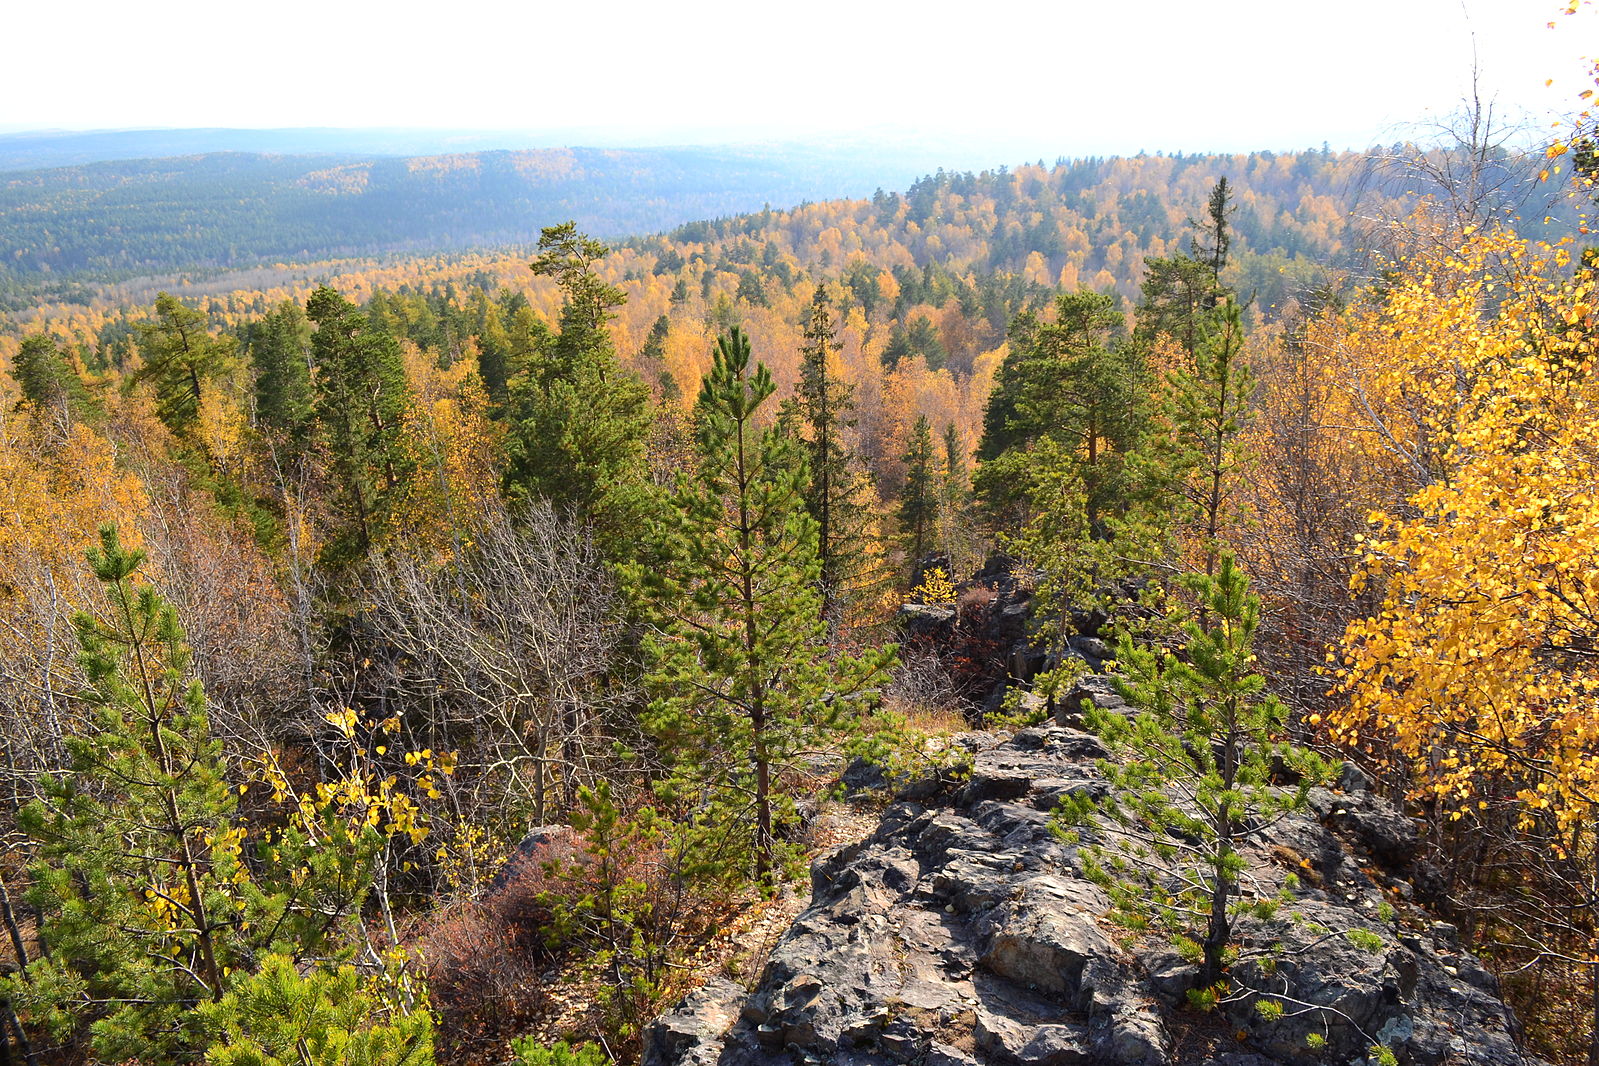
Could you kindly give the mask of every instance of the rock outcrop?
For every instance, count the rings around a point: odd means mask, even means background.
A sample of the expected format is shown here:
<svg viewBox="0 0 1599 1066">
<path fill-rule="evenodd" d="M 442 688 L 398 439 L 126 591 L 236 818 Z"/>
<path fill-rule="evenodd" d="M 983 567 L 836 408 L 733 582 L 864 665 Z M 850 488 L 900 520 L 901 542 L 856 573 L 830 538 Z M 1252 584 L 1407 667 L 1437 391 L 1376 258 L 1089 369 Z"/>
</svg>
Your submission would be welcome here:
<svg viewBox="0 0 1599 1066">
<path fill-rule="evenodd" d="M 1270 918 L 1246 917 L 1237 924 L 1245 954 L 1232 970 L 1245 991 L 1210 1013 L 1184 1006 L 1197 970 L 1156 933 L 1134 933 L 1106 921 L 1111 901 L 1083 873 L 1078 852 L 1051 829 L 1051 813 L 1065 794 L 1106 789 L 1094 763 L 1104 754 L 1097 739 L 1061 723 L 1001 738 L 989 733 L 962 738 L 976 750 L 968 777 L 942 789 L 923 783 L 889 807 L 874 835 L 815 864 L 811 903 L 782 938 L 754 989 L 715 981 L 655 1023 L 646 1037 L 645 1066 L 819 1064 L 1122 1064 L 1132 1066 L 1282 1066 L 1377 1061 L 1372 1048 L 1380 1044 L 1405 1066 L 1525 1063 L 1494 979 L 1457 941 L 1453 931 L 1408 902 L 1421 893 L 1426 871 L 1409 867 L 1415 831 L 1401 815 L 1364 789 L 1358 773 L 1344 777 L 1346 791 L 1312 790 L 1308 811 L 1282 819 L 1248 848 L 1247 892 L 1264 899 L 1291 885 L 1293 899 Z M 1259 1010 L 1260 992 L 1281 1006 Z M 1248 950 L 1280 948 L 1250 962 Z M 1110 700 L 1109 689 L 1081 695 Z"/>
</svg>

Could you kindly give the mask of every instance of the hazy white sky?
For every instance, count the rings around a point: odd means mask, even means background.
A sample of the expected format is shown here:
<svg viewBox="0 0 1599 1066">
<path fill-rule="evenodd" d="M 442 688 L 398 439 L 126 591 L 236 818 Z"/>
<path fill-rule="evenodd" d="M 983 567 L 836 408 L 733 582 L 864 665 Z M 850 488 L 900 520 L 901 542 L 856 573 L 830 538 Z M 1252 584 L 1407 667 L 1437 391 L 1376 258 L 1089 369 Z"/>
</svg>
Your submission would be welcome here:
<svg viewBox="0 0 1599 1066">
<path fill-rule="evenodd" d="M 0 128 L 399 126 L 543 129 L 577 127 L 659 142 L 905 127 L 1014 146 L 1019 156 L 1307 147 L 1360 147 L 1397 137 L 1400 124 L 1439 118 L 1454 108 L 1469 86 L 1474 41 L 1484 87 L 1504 108 L 1545 114 L 1570 110 L 1587 80 L 1582 56 L 1599 52 L 1596 12 L 1563 17 L 1561 0 L 997 0 L 819 0 L 781 5 L 733 0 L 524 2 L 377 0 L 62 0 L 7 5 L 0 77 Z"/>
</svg>

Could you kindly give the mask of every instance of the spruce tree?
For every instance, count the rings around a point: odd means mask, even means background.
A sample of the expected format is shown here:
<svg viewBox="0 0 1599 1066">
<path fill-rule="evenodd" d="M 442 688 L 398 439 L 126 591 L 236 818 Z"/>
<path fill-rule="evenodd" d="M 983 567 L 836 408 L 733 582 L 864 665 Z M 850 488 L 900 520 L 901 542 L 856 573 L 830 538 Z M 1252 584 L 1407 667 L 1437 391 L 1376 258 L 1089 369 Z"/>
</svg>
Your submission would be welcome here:
<svg viewBox="0 0 1599 1066">
<path fill-rule="evenodd" d="M 827 743 L 856 715 L 871 687 L 882 683 L 895 650 L 889 647 L 856 658 L 828 656 L 819 595 L 816 526 L 804 507 L 805 469 L 789 435 L 760 426 L 762 408 L 776 388 L 766 367 L 753 365 L 749 340 L 737 327 L 720 338 L 697 403 L 699 468 L 693 480 L 681 479 L 664 520 L 660 565 L 634 570 L 634 581 L 654 625 L 645 643 L 652 665 L 647 681 L 656 695 L 646 722 L 673 768 L 674 794 L 698 810 L 691 818 L 713 867 L 772 883 L 783 857 L 777 829 L 792 811 L 791 776 L 797 755 Z"/>
<path fill-rule="evenodd" d="M 259 426 L 302 444 L 311 422 L 314 408 L 311 368 L 311 327 L 303 309 L 294 301 L 287 301 L 251 325 L 246 334 L 246 349 L 254 365 L 256 417 Z"/>
<path fill-rule="evenodd" d="M 975 559 L 974 538 L 970 518 L 971 488 L 967 453 L 959 431 L 954 422 L 945 425 L 942 443 L 942 473 L 939 485 L 937 528 L 939 547 L 950 559 L 952 568 L 956 570 Z"/>
<path fill-rule="evenodd" d="M 785 418 L 797 421 L 810 476 L 805 491 L 806 508 L 819 527 L 817 538 L 824 616 L 834 618 L 840 598 L 861 585 L 872 554 L 866 540 L 867 511 L 860 498 L 867 487 L 842 439 L 845 430 L 853 425 L 853 388 L 829 374 L 828 362 L 839 351 L 831 303 L 824 286 L 816 287 L 804 333 L 800 373 L 793 399 L 784 405 Z"/>
<path fill-rule="evenodd" d="M 1231 245 L 1230 217 L 1237 207 L 1231 204 L 1231 189 L 1227 178 L 1222 176 L 1208 197 L 1206 219 L 1199 223 L 1201 233 L 1191 240 L 1190 253 L 1210 270 L 1212 292 L 1218 294 L 1222 291 L 1220 277 L 1227 264 Z"/>
<path fill-rule="evenodd" d="M 473 290 L 471 305 L 472 322 L 471 331 L 475 339 L 479 376 L 492 407 L 497 410 L 507 400 L 512 358 L 512 340 L 506 325 L 506 316 L 500 305 L 491 300 L 483 288 Z"/>
<path fill-rule="evenodd" d="M 319 433 L 328 449 L 350 515 L 346 532 L 329 545 L 330 557 L 344 561 L 365 555 L 381 534 L 386 508 L 411 471 L 401 444 L 405 416 L 412 402 L 399 343 L 391 333 L 375 327 L 369 318 L 335 290 L 322 285 L 308 299 L 306 312 L 317 327 L 310 341 L 317 372 L 315 380 L 315 411 Z"/>
<path fill-rule="evenodd" d="M 649 388 L 633 373 L 620 365 L 606 326 L 625 297 L 621 290 L 601 280 L 594 265 L 606 252 L 605 246 L 583 235 L 570 223 L 544 229 L 532 271 L 555 278 L 564 294 L 559 333 L 535 343 L 519 363 L 508 406 L 508 461 L 504 486 L 512 498 L 543 497 L 592 526 L 609 553 L 618 554 L 633 541 L 648 506 L 646 449 L 652 416 Z"/>
<path fill-rule="evenodd" d="M 906 466 L 906 474 L 898 512 L 898 517 L 912 572 L 919 566 L 931 542 L 939 506 L 939 482 L 930 424 L 925 415 L 919 415 L 913 426 L 907 449 L 902 458 Z"/>
<path fill-rule="evenodd" d="M 653 323 L 640 352 L 639 360 L 646 365 L 658 368 L 664 358 L 666 341 L 670 332 L 670 321 L 668 315 L 662 314 Z"/>
</svg>

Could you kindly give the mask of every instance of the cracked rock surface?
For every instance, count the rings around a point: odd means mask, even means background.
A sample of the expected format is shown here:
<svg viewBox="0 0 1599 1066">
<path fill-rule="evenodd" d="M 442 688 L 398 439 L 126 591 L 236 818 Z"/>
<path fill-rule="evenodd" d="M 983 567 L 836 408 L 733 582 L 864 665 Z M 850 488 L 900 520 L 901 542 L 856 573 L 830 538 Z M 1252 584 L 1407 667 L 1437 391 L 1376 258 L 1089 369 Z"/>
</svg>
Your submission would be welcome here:
<svg viewBox="0 0 1599 1066">
<path fill-rule="evenodd" d="M 645 1066 L 747 1066 L 809 1063 L 958 1065 L 997 1064 L 1148 1066 L 1302 1066 L 1367 1062 L 1372 1044 L 1386 1045 L 1405 1066 L 1537 1063 L 1519 1052 L 1494 978 L 1456 943 L 1453 929 L 1407 904 L 1426 871 L 1407 869 L 1415 831 L 1399 812 L 1347 779 L 1345 792 L 1312 789 L 1308 811 L 1280 821 L 1248 848 L 1247 891 L 1266 898 L 1296 880 L 1294 899 L 1269 919 L 1247 918 L 1237 922 L 1244 953 L 1233 972 L 1237 982 L 1286 1005 L 1280 1016 L 1266 1017 L 1247 991 L 1217 1011 L 1199 1014 L 1183 1007 L 1196 973 L 1159 935 L 1133 936 L 1104 920 L 1111 901 L 1081 873 L 1075 850 L 1050 831 L 1050 814 L 1064 794 L 1105 789 L 1094 763 L 1105 754 L 1097 739 L 1060 724 L 1024 730 L 1007 740 L 985 733 L 962 738 L 977 750 L 969 780 L 938 795 L 914 786 L 887 810 L 875 834 L 820 861 L 812 869 L 812 902 L 785 934 L 753 990 L 718 979 L 655 1022 L 645 1036 Z"/>
</svg>

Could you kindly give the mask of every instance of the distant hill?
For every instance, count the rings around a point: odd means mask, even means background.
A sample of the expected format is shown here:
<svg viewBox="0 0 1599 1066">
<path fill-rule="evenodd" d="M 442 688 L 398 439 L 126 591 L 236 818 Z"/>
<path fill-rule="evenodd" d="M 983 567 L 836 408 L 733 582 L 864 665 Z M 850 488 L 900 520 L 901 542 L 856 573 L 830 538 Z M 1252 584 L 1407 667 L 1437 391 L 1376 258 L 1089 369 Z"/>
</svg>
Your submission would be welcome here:
<svg viewBox="0 0 1599 1066">
<path fill-rule="evenodd" d="M 857 148 L 690 148 L 618 149 L 567 148 L 392 157 L 357 154 L 285 155 L 228 152 L 157 159 L 121 160 L 0 174 L 0 240 L 8 252 L 0 263 L 0 307 L 16 308 L 41 299 L 72 299 L 89 282 L 171 272 L 230 270 L 277 262 L 415 251 L 443 251 L 535 241 L 540 227 L 573 218 L 589 233 L 609 237 L 661 231 L 688 222 L 825 198 L 869 195 L 877 187 L 905 187 L 923 168 L 901 156 L 877 159 Z"/>
<path fill-rule="evenodd" d="M 296 128 L 266 129 L 195 128 L 177 129 L 72 131 L 48 130 L 0 134 L 0 172 L 81 166 L 88 163 L 234 152 L 293 155 L 402 156 L 524 148 L 536 145 L 562 143 L 563 138 L 541 139 L 533 133 L 392 128 L 383 129 Z"/>
</svg>

